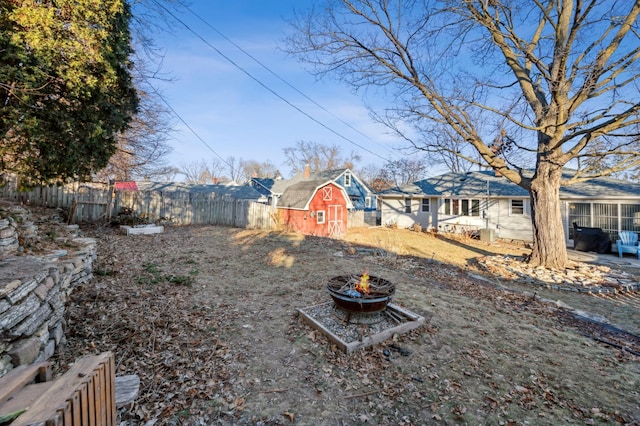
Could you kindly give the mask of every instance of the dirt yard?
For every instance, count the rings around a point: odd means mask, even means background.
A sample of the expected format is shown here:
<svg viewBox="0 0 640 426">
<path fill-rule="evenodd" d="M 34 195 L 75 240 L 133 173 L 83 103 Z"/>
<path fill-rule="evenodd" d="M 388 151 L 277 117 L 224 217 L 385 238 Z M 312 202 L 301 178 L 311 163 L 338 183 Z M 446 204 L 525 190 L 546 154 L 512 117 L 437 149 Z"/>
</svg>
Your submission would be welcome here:
<svg viewBox="0 0 640 426">
<path fill-rule="evenodd" d="M 99 255 L 91 285 L 75 290 L 67 321 L 68 350 L 56 358 L 61 371 L 79 355 L 114 350 L 119 374 L 139 374 L 142 386 L 136 404 L 120 412 L 123 424 L 345 425 L 502 424 L 638 424 L 640 420 L 640 359 L 630 352 L 585 336 L 607 337 L 606 330 L 574 320 L 567 312 L 528 294 L 523 286 L 513 286 L 513 292 L 501 290 L 472 276 L 475 257 L 495 253 L 526 254 L 525 247 L 501 243 L 491 244 L 470 240 L 446 240 L 422 233 L 384 229 L 352 230 L 345 241 L 216 227 L 167 228 L 164 234 L 126 237 L 111 229 L 84 229 L 85 234 L 99 239 Z M 423 327 L 348 356 L 339 351 L 325 337 L 302 321 L 296 310 L 329 301 L 324 285 L 330 276 L 367 272 L 397 284 L 394 302 L 428 319 Z M 638 318 L 639 306 L 585 295 L 571 295 L 571 303 L 594 307 L 602 314 L 622 309 Z M 545 298 L 562 299 L 565 295 L 555 292 Z M 374 252 L 373 247 L 385 248 L 385 253 Z"/>
</svg>

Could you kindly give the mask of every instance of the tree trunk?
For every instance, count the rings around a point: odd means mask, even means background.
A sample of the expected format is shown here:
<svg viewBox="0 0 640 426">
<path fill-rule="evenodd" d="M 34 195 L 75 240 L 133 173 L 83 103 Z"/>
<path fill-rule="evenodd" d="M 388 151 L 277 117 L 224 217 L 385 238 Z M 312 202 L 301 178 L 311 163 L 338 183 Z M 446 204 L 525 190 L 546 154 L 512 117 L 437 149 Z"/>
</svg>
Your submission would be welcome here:
<svg viewBox="0 0 640 426">
<path fill-rule="evenodd" d="M 534 246 L 530 262 L 531 266 L 541 266 L 552 269 L 560 270 L 566 268 L 568 260 L 566 246 L 565 235 L 560 208 L 559 191 L 562 168 L 546 163 L 540 163 L 537 172 L 532 180 L 530 189 Z"/>
</svg>

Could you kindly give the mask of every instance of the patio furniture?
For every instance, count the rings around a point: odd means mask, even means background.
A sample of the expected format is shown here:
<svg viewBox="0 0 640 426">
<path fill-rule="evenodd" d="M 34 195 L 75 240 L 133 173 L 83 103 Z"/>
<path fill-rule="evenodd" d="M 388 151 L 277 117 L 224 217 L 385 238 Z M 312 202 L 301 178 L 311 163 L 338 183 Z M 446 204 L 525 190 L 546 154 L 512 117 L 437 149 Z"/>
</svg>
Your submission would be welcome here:
<svg viewBox="0 0 640 426">
<path fill-rule="evenodd" d="M 611 240 L 609 234 L 605 232 L 600 228 L 579 226 L 576 222 L 573 222 L 574 232 L 574 250 L 586 252 L 596 252 L 600 254 L 609 253 L 611 252 Z"/>
<path fill-rule="evenodd" d="M 630 231 L 621 231 L 618 235 L 617 245 L 619 257 L 622 258 L 623 253 L 628 253 L 635 254 L 640 260 L 640 253 L 638 243 L 638 234 L 634 232 Z"/>
</svg>

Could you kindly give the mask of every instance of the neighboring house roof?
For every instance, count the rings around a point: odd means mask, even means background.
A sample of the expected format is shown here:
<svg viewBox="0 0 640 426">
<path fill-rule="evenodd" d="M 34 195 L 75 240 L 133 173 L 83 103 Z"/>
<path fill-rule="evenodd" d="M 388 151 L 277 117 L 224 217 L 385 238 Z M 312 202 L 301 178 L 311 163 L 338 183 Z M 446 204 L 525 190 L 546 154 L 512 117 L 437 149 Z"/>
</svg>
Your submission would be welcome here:
<svg viewBox="0 0 640 426">
<path fill-rule="evenodd" d="M 318 190 L 323 187 L 329 184 L 332 184 L 338 188 L 342 192 L 347 204 L 348 209 L 352 207 L 350 199 L 342 187 L 329 180 L 306 180 L 292 184 L 286 188 L 278 202 L 278 208 L 284 208 L 304 210 L 308 209 L 309 204 Z"/>
<path fill-rule="evenodd" d="M 487 197 L 487 193 L 491 196 L 510 197 L 528 197 L 529 195 L 527 191 L 514 184 L 503 177 L 496 177 L 492 171 L 476 171 L 478 172 L 458 173 L 448 173 L 419 181 L 414 183 L 386 190 L 379 193 L 380 196 L 395 196 L 400 197 L 413 196 L 462 197 L 470 198 Z"/>
<path fill-rule="evenodd" d="M 379 196 L 398 197 L 423 196 L 473 198 L 488 197 L 529 197 L 528 191 L 511 182 L 507 178 L 500 176 L 495 176 L 494 172 L 489 170 L 463 173 L 447 173 L 410 184 L 380 192 Z M 633 183 L 612 178 L 595 178 L 588 181 L 560 187 L 560 198 L 592 198 L 603 199 L 640 198 L 640 184 Z M 569 179 L 573 171 L 565 171 L 562 179 Z"/>
<path fill-rule="evenodd" d="M 192 184 L 176 182 L 160 182 L 138 181 L 136 183 L 139 191 L 183 192 L 207 194 L 213 193 L 217 196 L 224 197 L 224 196 L 239 199 L 262 201 L 266 201 L 266 197 L 250 186 L 233 184 Z"/>
<path fill-rule="evenodd" d="M 272 194 L 272 188 L 276 180 L 272 178 L 251 178 L 251 186 L 264 195 L 268 196 Z"/>
<path fill-rule="evenodd" d="M 304 178 L 304 172 L 300 172 L 289 179 L 277 179 L 253 178 L 252 181 L 268 190 L 275 195 L 282 195 L 288 187 L 303 181 L 334 181 L 334 182 L 347 172 L 351 173 L 352 179 L 356 180 L 364 187 L 373 193 L 368 186 L 364 183 L 348 168 L 310 172 L 308 178 Z"/>
</svg>

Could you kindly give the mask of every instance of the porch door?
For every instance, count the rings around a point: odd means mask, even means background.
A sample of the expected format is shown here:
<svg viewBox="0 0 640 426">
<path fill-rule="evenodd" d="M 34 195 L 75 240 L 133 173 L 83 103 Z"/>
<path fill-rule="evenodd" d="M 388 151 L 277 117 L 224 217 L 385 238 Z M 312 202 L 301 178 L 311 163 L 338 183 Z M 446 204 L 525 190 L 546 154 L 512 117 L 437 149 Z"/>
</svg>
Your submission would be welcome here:
<svg viewBox="0 0 640 426">
<path fill-rule="evenodd" d="M 327 210 L 327 214 L 328 232 L 329 237 L 335 237 L 343 235 L 343 210 L 341 205 L 329 205 Z"/>
</svg>

